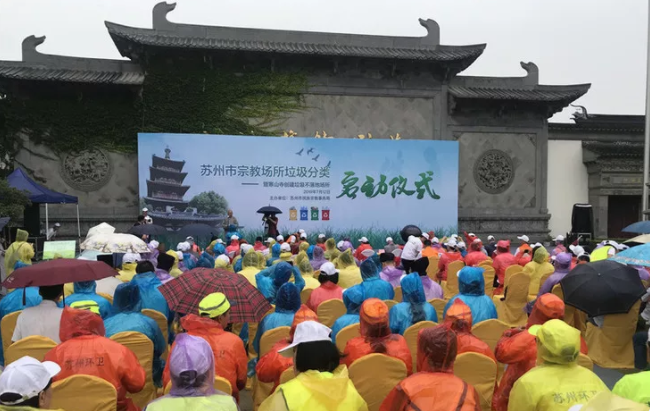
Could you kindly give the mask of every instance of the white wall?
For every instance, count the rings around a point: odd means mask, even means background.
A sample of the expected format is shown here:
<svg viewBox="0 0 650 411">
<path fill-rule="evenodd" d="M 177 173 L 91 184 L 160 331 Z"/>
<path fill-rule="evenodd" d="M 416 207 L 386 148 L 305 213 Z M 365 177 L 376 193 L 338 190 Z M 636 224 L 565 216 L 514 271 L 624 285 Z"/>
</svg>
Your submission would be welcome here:
<svg viewBox="0 0 650 411">
<path fill-rule="evenodd" d="M 582 141 L 570 141 L 550 140 L 548 144 L 548 178 L 547 182 L 548 190 L 548 208 L 551 215 L 549 226 L 553 237 L 559 234 L 564 234 L 571 230 L 571 216 L 573 203 L 588 203 L 588 172 L 582 161 Z"/>
</svg>

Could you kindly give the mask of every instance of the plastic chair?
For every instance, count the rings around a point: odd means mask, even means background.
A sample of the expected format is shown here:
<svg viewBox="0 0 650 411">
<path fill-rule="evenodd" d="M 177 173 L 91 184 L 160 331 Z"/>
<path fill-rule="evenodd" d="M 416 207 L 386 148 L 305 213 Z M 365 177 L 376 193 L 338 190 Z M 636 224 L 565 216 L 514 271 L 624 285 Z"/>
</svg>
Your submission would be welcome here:
<svg viewBox="0 0 650 411">
<path fill-rule="evenodd" d="M 527 321 L 527 315 L 524 309 L 528 301 L 528 289 L 530 281 L 530 277 L 526 274 L 522 272 L 517 272 L 511 276 L 505 288 L 505 300 L 501 300 L 504 296 L 493 296 L 493 301 L 497 309 L 498 318 L 510 326 L 515 327 L 524 326 Z"/>
<path fill-rule="evenodd" d="M 260 358 L 270 351 L 275 343 L 289 337 L 291 328 L 287 326 L 283 326 L 266 331 L 261 337 L 260 342 Z M 255 409 L 271 394 L 274 384 L 272 383 L 263 383 L 255 378 L 253 384 L 253 397 Z"/>
<path fill-rule="evenodd" d="M 49 338 L 41 336 L 31 336 L 22 339 L 10 345 L 5 352 L 5 366 L 25 356 L 30 356 L 40 361 L 44 361 L 45 355 L 58 344 Z"/>
<path fill-rule="evenodd" d="M 283 384 L 295 378 L 295 373 L 293 367 L 290 367 L 283 371 L 283 372 L 280 377 L 280 384 Z"/>
<path fill-rule="evenodd" d="M 447 272 L 447 280 L 442 282 L 442 286 L 445 300 L 448 300 L 459 293 L 458 272 L 466 265 L 461 261 L 454 261 L 448 265 Z"/>
<path fill-rule="evenodd" d="M 493 296 L 494 284 L 495 270 L 491 264 L 483 266 L 480 265 L 478 266 L 484 268 L 484 272 L 483 275 L 485 283 L 485 295 L 489 296 Z"/>
<path fill-rule="evenodd" d="M 358 392 L 367 403 L 369 411 L 378 411 L 383 401 L 397 384 L 407 377 L 407 372 L 405 364 L 400 360 L 381 354 L 370 354 L 354 361 L 349 368 L 349 376 Z"/>
<path fill-rule="evenodd" d="M 587 323 L 585 338 L 589 351 L 589 356 L 596 365 L 605 368 L 628 369 L 634 368 L 633 334 L 635 334 L 640 305 L 640 301 L 637 302 L 628 313 L 624 314 L 606 315 L 604 319 L 603 327 L 599 328 L 591 323 Z"/>
<path fill-rule="evenodd" d="M 438 319 L 441 323 L 444 317 L 444 309 L 446 305 L 446 301 L 442 299 L 433 299 L 428 302 L 435 308 L 437 315 Z"/>
<path fill-rule="evenodd" d="M 436 282 L 438 282 L 437 273 L 438 275 L 439 268 L 438 270 L 439 257 L 430 257 L 428 258 L 429 262 L 429 264 L 427 268 L 427 276 L 431 279 Z"/>
<path fill-rule="evenodd" d="M 342 300 L 338 299 L 331 299 L 323 302 L 318 306 L 317 311 L 319 322 L 331 328 L 336 320 L 347 312 L 346 308 Z"/>
<path fill-rule="evenodd" d="M 472 327 L 472 334 L 487 344 L 494 353 L 498 342 L 504 332 L 510 328 L 506 323 L 497 319 L 488 319 L 477 324 Z"/>
<path fill-rule="evenodd" d="M 339 352 L 344 352 L 347 342 L 353 338 L 360 336 L 360 324 L 358 323 L 356 324 L 352 324 L 347 326 L 340 330 L 336 337 L 336 346 Z"/>
<path fill-rule="evenodd" d="M 313 290 L 314 289 L 308 289 L 306 288 L 302 290 L 300 294 L 301 302 L 302 304 L 306 304 L 308 301 L 310 297 Z"/>
<path fill-rule="evenodd" d="M 437 323 L 430 321 L 422 321 L 407 328 L 404 333 L 404 337 L 411 352 L 412 359 L 413 363 L 412 364 L 413 366 L 412 371 L 413 373 L 417 372 L 417 347 L 418 335 L 419 331 L 426 328 L 435 327 Z"/>
<path fill-rule="evenodd" d="M 529 301 L 533 301 L 537 296 L 541 287 L 544 283 L 554 272 L 554 270 L 550 270 L 546 272 L 541 275 L 539 285 L 536 289 L 530 289 L 530 286 L 529 289 Z M 533 297 L 532 299 L 530 298 Z"/>
<path fill-rule="evenodd" d="M 474 386 L 479 396 L 482 411 L 490 411 L 494 389 L 497 377 L 497 363 L 490 358 L 482 354 L 472 352 L 468 352 L 458 355 L 454 364 L 454 374 L 468 384 Z"/>
<path fill-rule="evenodd" d="M 249 340 L 248 349 L 249 359 L 257 358 L 258 354 L 255 350 L 253 346 L 252 342 L 257 332 L 258 327 L 259 323 L 254 322 L 249 323 Z M 273 304 L 272 307 L 263 317 L 263 318 L 275 311 L 275 307 Z"/>
<path fill-rule="evenodd" d="M 153 344 L 151 340 L 142 333 L 132 332 L 120 332 L 110 337 L 110 339 L 121 344 L 131 350 L 136 356 L 140 364 L 146 373 L 145 384 L 144 388 L 139 393 L 127 393 L 127 398 L 130 398 L 140 408 L 144 408 L 146 405 L 157 397 L 157 389 L 154 384 L 152 375 L 153 357 Z"/>
<path fill-rule="evenodd" d="M 401 286 L 399 286 L 394 288 L 394 300 L 398 302 L 403 302 L 403 292 Z"/>
<path fill-rule="evenodd" d="M 117 393 L 115 387 L 110 383 L 105 380 L 98 377 L 88 375 L 78 374 L 53 383 L 52 388 L 52 399 L 50 409 L 59 409 L 67 411 L 117 411 Z"/>
<path fill-rule="evenodd" d="M 489 267 L 493 267 L 493 260 L 490 258 L 487 259 L 482 261 L 477 265 L 480 267 L 485 269 Z"/>
<path fill-rule="evenodd" d="M 113 296 L 110 295 L 105 293 L 99 292 L 97 292 L 97 296 L 98 295 L 102 297 L 103 297 L 109 301 L 112 306 L 113 304 Z"/>
<path fill-rule="evenodd" d="M 580 353 L 577 359 L 577 364 L 592 371 L 593 371 L 593 367 L 594 365 L 592 359 L 588 356 L 584 354 Z"/>
<path fill-rule="evenodd" d="M 169 336 L 168 327 L 168 323 L 167 319 L 164 314 L 158 311 L 150 309 L 144 309 L 140 312 L 146 316 L 153 319 L 157 324 L 161 331 L 167 343 Z"/>
<path fill-rule="evenodd" d="M 509 278 L 513 275 L 520 272 L 523 272 L 523 267 L 517 264 L 510 266 L 506 268 L 504 276 L 504 286 L 507 286 Z"/>
<path fill-rule="evenodd" d="M 219 376 L 215 376 L 214 388 L 227 394 L 232 396 L 232 387 L 229 381 L 224 378 Z M 164 395 L 168 395 L 171 389 L 172 384 L 170 380 L 164 388 Z"/>
<path fill-rule="evenodd" d="M 361 252 L 361 256 L 362 255 L 367 258 L 368 258 L 372 257 L 375 253 L 375 251 L 371 249 L 366 249 Z"/>
<path fill-rule="evenodd" d="M 0 331 L 2 339 L 3 352 L 6 352 L 8 347 L 12 344 L 12 339 L 15 329 L 18 317 L 23 310 L 19 311 L 8 314 L 3 317 L 0 323 Z"/>
</svg>

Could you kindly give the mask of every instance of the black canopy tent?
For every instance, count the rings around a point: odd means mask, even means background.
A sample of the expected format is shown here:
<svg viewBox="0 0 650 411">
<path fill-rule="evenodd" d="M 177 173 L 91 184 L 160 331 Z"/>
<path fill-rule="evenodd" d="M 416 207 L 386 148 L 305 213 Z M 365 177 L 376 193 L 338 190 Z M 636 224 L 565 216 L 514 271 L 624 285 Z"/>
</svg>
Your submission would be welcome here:
<svg viewBox="0 0 650 411">
<path fill-rule="evenodd" d="M 76 204 L 77 216 L 78 236 L 80 239 L 80 223 L 79 218 L 78 197 L 57 192 L 40 185 L 26 175 L 22 169 L 18 168 L 7 177 L 8 185 L 19 190 L 28 192 L 28 196 L 34 207 L 38 208 L 41 204 L 45 204 L 46 216 L 46 234 L 49 230 L 49 219 L 48 204 Z M 27 215 L 30 211 L 26 209 L 25 214 L 25 224 L 27 227 Z M 39 215 L 38 223 L 40 232 L 40 213 L 36 212 L 31 215 Z"/>
</svg>

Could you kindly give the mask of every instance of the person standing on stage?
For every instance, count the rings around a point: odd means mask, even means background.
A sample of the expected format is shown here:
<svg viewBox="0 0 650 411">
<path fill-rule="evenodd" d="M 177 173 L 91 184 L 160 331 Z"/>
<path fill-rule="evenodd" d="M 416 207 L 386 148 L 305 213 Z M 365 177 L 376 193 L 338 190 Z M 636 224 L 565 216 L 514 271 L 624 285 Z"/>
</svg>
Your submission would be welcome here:
<svg viewBox="0 0 650 411">
<path fill-rule="evenodd" d="M 276 214 L 266 213 L 263 218 L 263 221 L 265 225 L 266 231 L 266 236 L 274 238 L 279 235 L 278 226 L 278 222 L 279 220 Z"/>
</svg>

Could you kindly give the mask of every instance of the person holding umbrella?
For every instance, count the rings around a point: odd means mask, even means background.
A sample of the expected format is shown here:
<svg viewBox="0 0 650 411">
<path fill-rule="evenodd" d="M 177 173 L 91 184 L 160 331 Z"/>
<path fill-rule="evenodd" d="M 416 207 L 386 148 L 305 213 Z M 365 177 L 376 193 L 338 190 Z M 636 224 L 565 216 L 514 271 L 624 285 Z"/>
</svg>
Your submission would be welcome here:
<svg viewBox="0 0 650 411">
<path fill-rule="evenodd" d="M 248 360 L 243 341 L 236 335 L 224 330 L 230 322 L 230 312 L 231 306 L 229 301 L 223 293 L 212 293 L 203 298 L 199 304 L 198 314 L 189 314 L 181 318 L 181 326 L 189 335 L 203 338 L 211 347 L 214 354 L 214 361 L 215 371 L 230 382 L 233 392 L 233 396 L 239 403 L 239 391 L 245 388 L 247 376 L 247 364 Z M 170 361 L 166 364 L 163 376 L 164 387 L 170 380 Z M 172 346 L 170 357 L 173 357 L 177 343 L 175 342 Z"/>
</svg>

